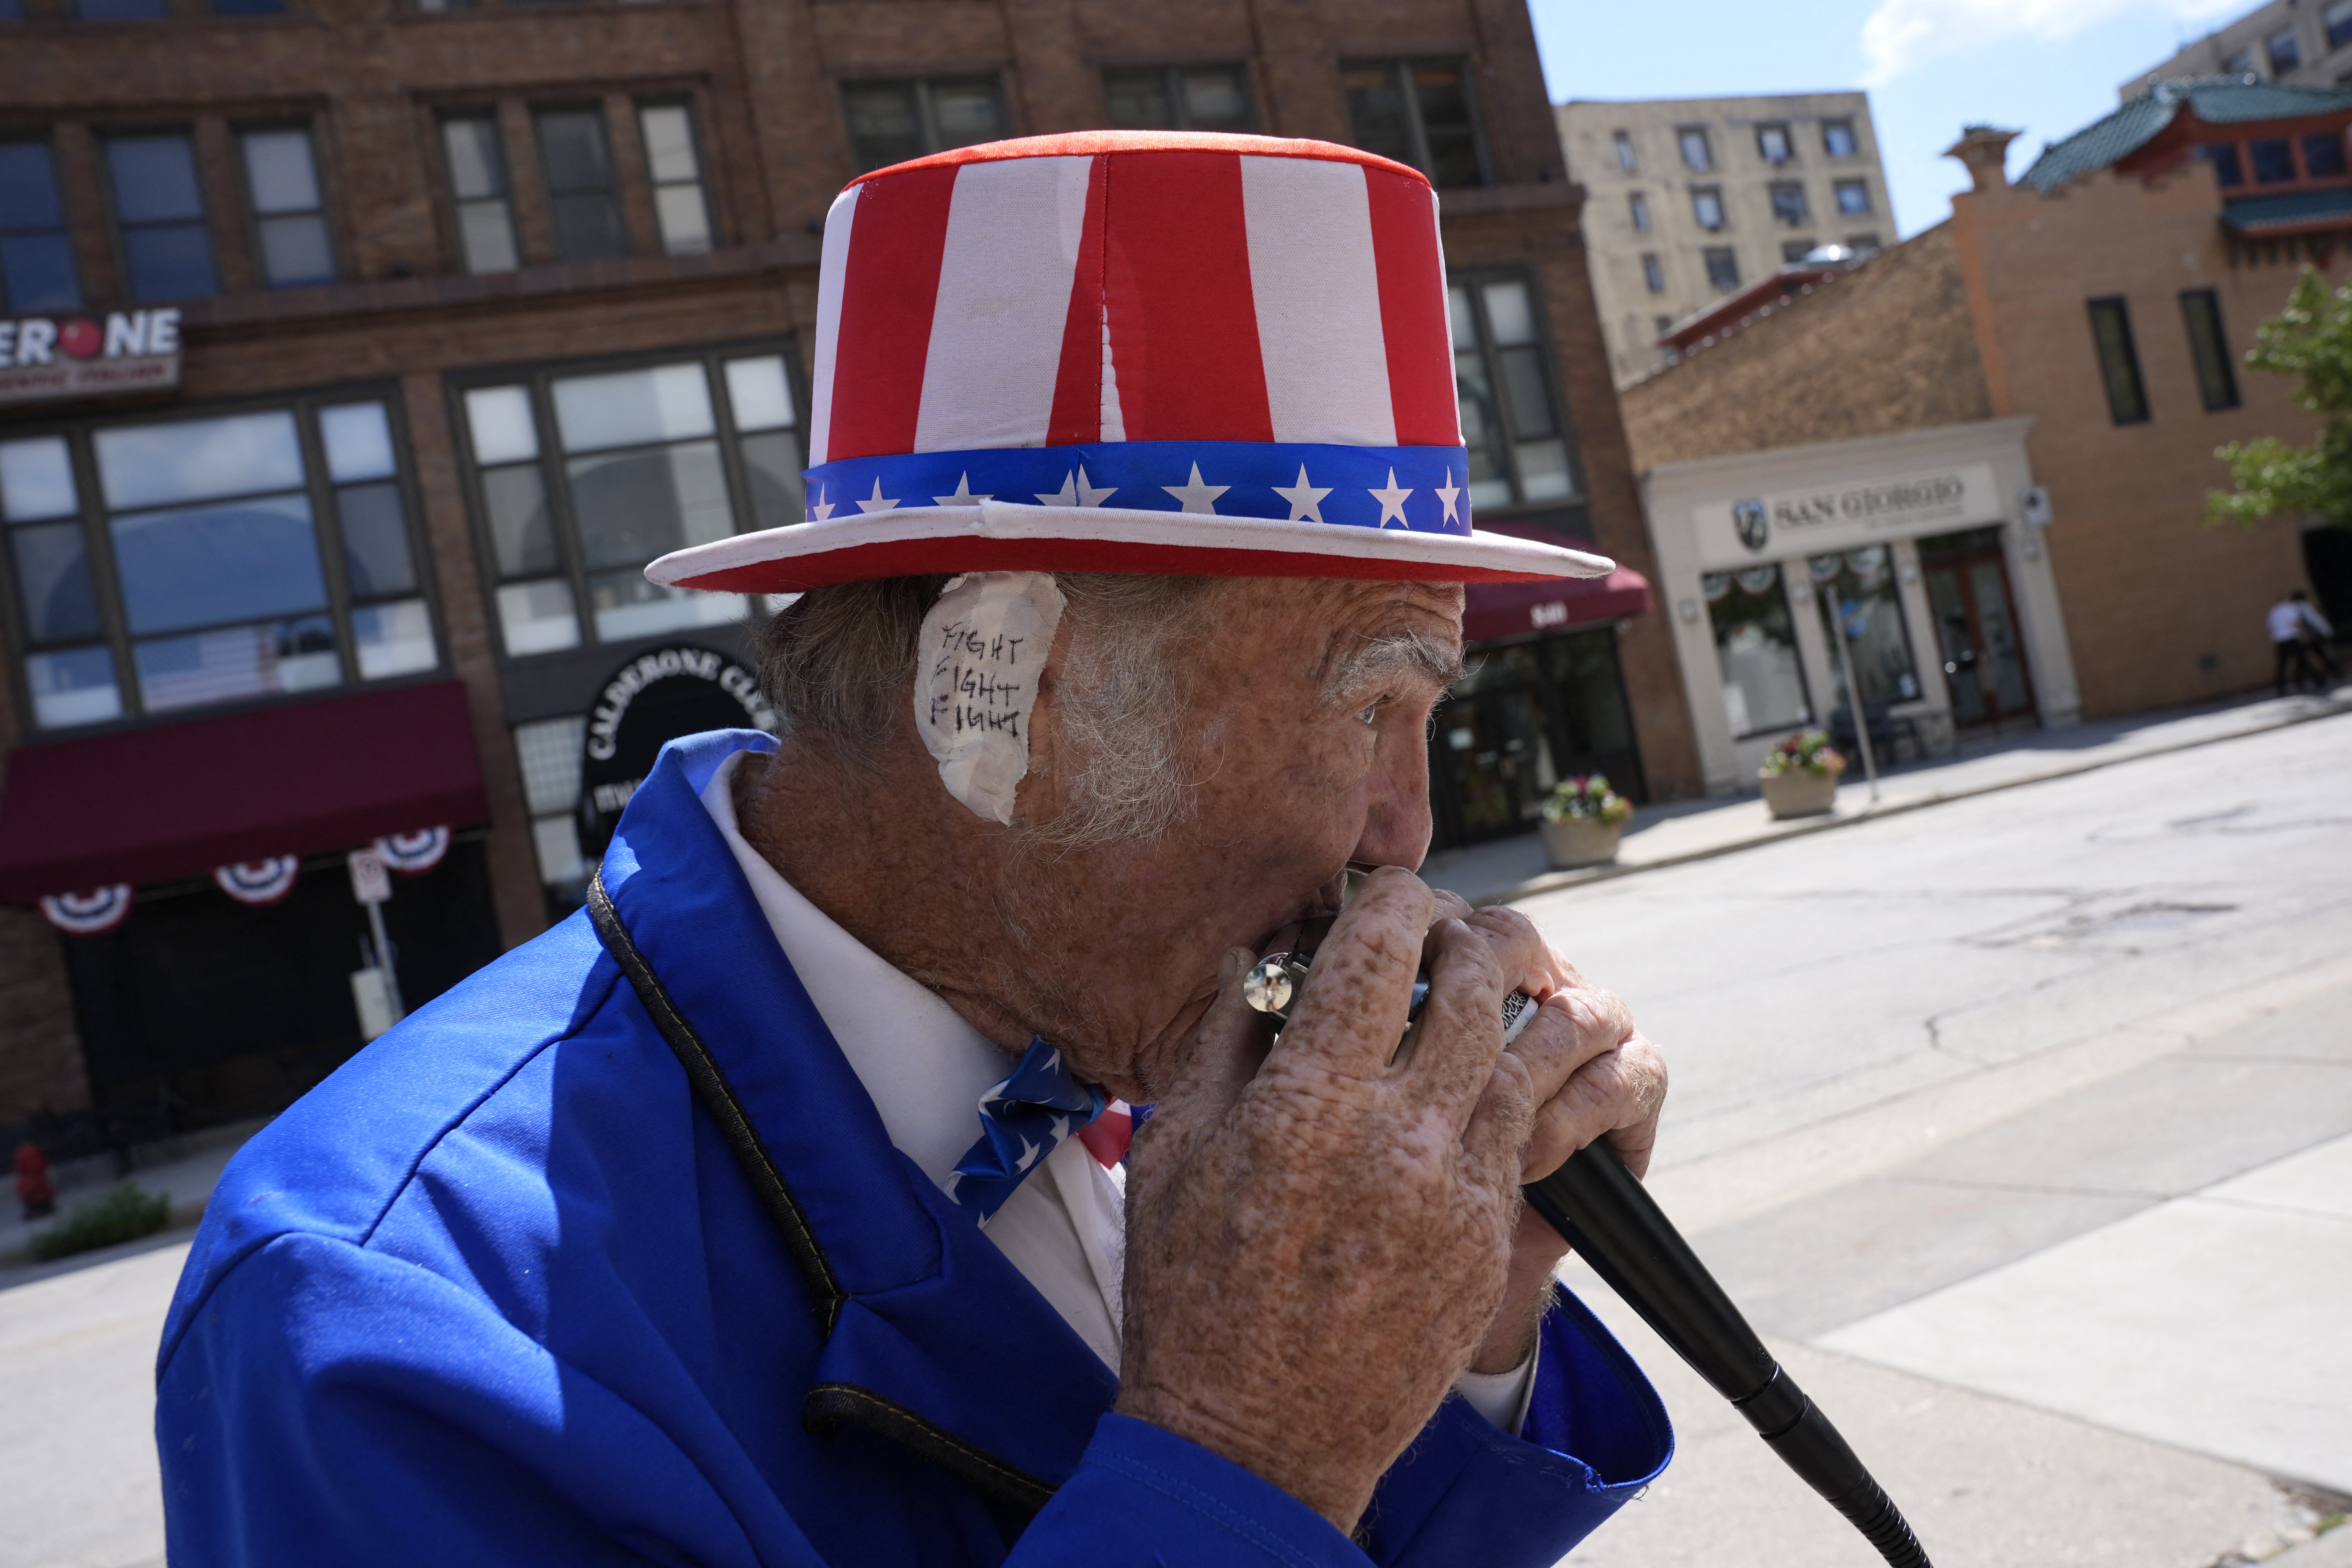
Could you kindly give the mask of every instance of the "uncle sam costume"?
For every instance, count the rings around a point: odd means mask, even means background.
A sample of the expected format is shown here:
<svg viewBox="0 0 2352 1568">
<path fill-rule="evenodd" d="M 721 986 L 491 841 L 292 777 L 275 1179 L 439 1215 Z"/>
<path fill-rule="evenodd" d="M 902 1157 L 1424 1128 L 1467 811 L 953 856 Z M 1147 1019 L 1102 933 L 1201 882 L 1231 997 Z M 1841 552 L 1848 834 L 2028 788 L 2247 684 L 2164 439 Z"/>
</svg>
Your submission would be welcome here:
<svg viewBox="0 0 2352 1568">
<path fill-rule="evenodd" d="M 1581 1304 L 1562 1297 L 1507 1408 L 1450 1397 L 1382 1481 L 1355 1540 L 1259 1477 L 1159 1427 L 1108 1413 L 1116 1391 L 1118 1118 L 1043 1041 L 1019 1062 L 971 1049 L 945 1008 L 808 906 L 740 842 L 724 786 L 736 755 L 769 739 L 732 731 L 673 742 L 627 808 L 581 911 L 417 1012 L 247 1144 L 209 1205 L 160 1347 L 157 1424 L 172 1562 L 214 1563 L 1167 1564 L 1550 1564 L 1657 1473 L 1672 1451 L 1665 1413 L 1638 1370 Z M 1608 562 L 1471 529 L 1433 195 L 1418 174 L 1345 148 L 1261 138 L 1101 133 L 974 147 L 866 176 L 840 198 L 826 230 L 812 386 L 810 521 L 684 551 L 647 569 L 657 582 L 764 594 L 908 573 L 1071 570 L 1486 580 L 1600 574 Z M 886 1029 L 849 1002 L 860 994 L 906 1010 Z"/>
</svg>

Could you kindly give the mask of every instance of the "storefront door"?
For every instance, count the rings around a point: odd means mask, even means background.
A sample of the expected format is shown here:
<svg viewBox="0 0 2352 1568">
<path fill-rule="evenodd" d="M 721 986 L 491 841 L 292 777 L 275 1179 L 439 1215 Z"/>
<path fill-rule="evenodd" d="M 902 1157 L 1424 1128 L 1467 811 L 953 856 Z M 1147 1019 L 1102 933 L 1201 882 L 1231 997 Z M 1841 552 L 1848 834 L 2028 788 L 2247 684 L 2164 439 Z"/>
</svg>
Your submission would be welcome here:
<svg viewBox="0 0 2352 1568">
<path fill-rule="evenodd" d="M 1918 548 L 1927 596 L 1933 612 L 1957 728 L 1964 730 L 2033 716 L 2032 689 L 2000 542 L 2000 530 L 1995 527 L 1921 541 Z"/>
<path fill-rule="evenodd" d="M 1612 630 L 1604 627 L 1472 650 L 1473 675 L 1457 686 L 1437 714 L 1431 749 L 1434 847 L 1443 848 L 1535 830 L 1546 795 L 1561 778 L 1603 773 L 1620 792 L 1639 802 L 1646 795 Z"/>
</svg>

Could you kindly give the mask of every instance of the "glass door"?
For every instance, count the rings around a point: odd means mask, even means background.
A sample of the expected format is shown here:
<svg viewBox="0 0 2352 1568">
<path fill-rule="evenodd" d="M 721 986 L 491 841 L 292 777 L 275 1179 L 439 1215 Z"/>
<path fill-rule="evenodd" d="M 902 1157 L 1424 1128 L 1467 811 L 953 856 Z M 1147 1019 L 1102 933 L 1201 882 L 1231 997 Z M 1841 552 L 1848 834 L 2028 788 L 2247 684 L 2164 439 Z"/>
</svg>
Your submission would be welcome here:
<svg viewBox="0 0 2352 1568">
<path fill-rule="evenodd" d="M 1997 527 L 1920 542 L 1922 567 L 1953 705 L 1954 725 L 1961 730 L 2031 717 L 2034 711 L 2030 679 Z"/>
</svg>

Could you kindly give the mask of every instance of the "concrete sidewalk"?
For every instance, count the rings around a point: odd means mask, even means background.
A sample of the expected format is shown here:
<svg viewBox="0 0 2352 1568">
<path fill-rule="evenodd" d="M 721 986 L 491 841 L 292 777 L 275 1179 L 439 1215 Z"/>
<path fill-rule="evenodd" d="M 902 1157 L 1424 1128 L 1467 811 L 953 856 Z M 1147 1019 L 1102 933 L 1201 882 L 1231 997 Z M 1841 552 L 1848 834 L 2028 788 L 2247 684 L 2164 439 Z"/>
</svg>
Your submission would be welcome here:
<svg viewBox="0 0 2352 1568">
<path fill-rule="evenodd" d="M 103 1155 L 61 1163 L 52 1172 L 57 1192 L 56 1215 L 35 1221 L 24 1221 L 11 1190 L 0 1216 L 0 1289 L 83 1266 L 90 1258 L 70 1258 L 43 1266 L 32 1263 L 31 1248 L 37 1237 L 77 1205 L 126 1182 L 165 1196 L 172 1205 L 168 1232 L 194 1227 L 226 1163 L 262 1122 L 249 1121 L 183 1135 L 133 1150 L 131 1173 L 121 1174 L 114 1156 Z"/>
<path fill-rule="evenodd" d="M 1538 833 L 1433 854 L 1421 871 L 1425 879 L 1482 905 L 1512 901 L 1569 887 L 1700 859 L 1951 801 L 2086 772 L 2148 756 L 2181 751 L 2352 711 L 2352 683 L 2326 694 L 2249 700 L 2214 707 L 2140 715 L 2009 737 L 1882 773 L 1879 802 L 1872 802 L 1858 763 L 1845 774 L 1832 815 L 1775 822 L 1757 792 L 1641 807 L 1622 838 L 1616 861 L 1562 872 L 1549 868 Z"/>
</svg>

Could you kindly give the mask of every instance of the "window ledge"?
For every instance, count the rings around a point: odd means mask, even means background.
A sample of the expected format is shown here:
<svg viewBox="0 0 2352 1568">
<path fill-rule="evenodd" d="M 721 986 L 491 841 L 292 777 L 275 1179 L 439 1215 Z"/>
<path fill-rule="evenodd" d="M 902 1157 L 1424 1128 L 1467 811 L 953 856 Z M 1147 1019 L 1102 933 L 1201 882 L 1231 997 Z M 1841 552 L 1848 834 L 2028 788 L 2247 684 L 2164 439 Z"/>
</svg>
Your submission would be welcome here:
<svg viewBox="0 0 2352 1568">
<path fill-rule="evenodd" d="M 1580 185 L 1563 180 L 1558 181 L 1451 189 L 1439 192 L 1441 218 L 1545 208 L 1580 206 L 1586 194 Z"/>
<path fill-rule="evenodd" d="M 435 274 L 294 289 L 248 291 L 180 301 L 184 331 L 298 322 L 344 316 L 448 308 L 602 290 L 657 287 L 746 277 L 783 269 L 817 267 L 821 243 L 813 237 L 787 235 L 761 244 L 682 257 L 634 257 L 601 262 L 542 264 L 496 274 Z"/>
</svg>

